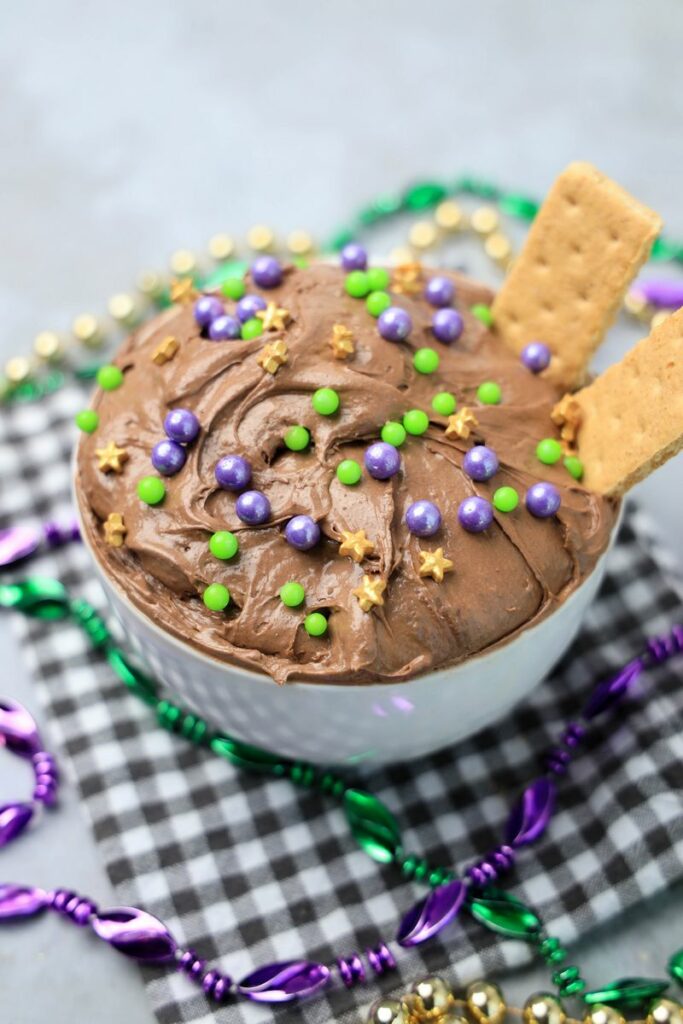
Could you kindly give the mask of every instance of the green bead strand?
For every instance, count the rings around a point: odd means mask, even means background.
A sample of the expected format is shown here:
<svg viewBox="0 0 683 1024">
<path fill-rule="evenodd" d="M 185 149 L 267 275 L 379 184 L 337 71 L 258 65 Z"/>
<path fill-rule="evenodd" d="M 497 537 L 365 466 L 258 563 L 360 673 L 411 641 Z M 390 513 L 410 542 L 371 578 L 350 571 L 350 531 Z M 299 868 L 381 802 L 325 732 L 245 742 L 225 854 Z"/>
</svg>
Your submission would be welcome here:
<svg viewBox="0 0 683 1024">
<path fill-rule="evenodd" d="M 305 762 L 294 762 L 289 768 L 289 777 L 295 784 L 305 788 L 312 788 L 316 780 L 316 771 L 313 766 Z"/>
<path fill-rule="evenodd" d="M 205 745 L 209 731 L 208 726 L 204 719 L 184 710 L 166 699 L 159 701 L 156 706 L 156 714 L 158 723 L 169 732 L 179 735 L 198 746 Z"/>
<path fill-rule="evenodd" d="M 561 996 L 566 996 L 576 994 L 586 989 L 586 983 L 581 977 L 579 968 L 573 965 L 565 967 L 561 970 L 556 972 L 551 975 L 551 981 L 558 989 Z"/>
<path fill-rule="evenodd" d="M 85 601 L 76 599 L 70 602 L 69 608 L 73 616 L 86 633 L 95 648 L 103 646 L 110 640 L 110 634 L 106 624 L 94 607 Z"/>
</svg>

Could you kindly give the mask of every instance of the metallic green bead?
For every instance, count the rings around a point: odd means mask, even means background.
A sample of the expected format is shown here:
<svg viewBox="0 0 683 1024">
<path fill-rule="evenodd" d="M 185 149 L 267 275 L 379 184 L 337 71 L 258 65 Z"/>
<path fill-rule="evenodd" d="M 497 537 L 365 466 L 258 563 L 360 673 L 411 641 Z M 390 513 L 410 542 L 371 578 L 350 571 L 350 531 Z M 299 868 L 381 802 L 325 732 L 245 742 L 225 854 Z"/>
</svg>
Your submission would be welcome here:
<svg viewBox="0 0 683 1024">
<path fill-rule="evenodd" d="M 669 986 L 668 980 L 652 979 L 635 977 L 619 979 L 602 988 L 589 991 L 584 994 L 583 999 L 589 1005 L 600 1003 L 626 1008 L 638 1007 L 663 994 Z"/>
<path fill-rule="evenodd" d="M 668 965 L 668 970 L 671 977 L 681 985 L 683 985 L 683 947 L 670 958 Z"/>
<path fill-rule="evenodd" d="M 114 646 L 109 646 L 106 650 L 106 656 L 109 663 L 119 678 L 133 694 L 152 707 L 157 701 L 157 694 L 156 683 L 141 670 L 132 665 L 120 649 Z"/>
<path fill-rule="evenodd" d="M 525 196 L 514 194 L 508 194 L 501 197 L 499 203 L 500 209 L 504 214 L 527 221 L 532 221 L 539 209 L 539 203 L 535 200 Z"/>
<path fill-rule="evenodd" d="M 397 821 L 388 809 L 375 797 L 366 792 L 355 789 L 348 789 L 344 794 L 344 810 L 354 838 L 370 857 L 380 863 L 390 863 L 395 860 L 396 852 L 400 845 L 400 831 Z"/>
<path fill-rule="evenodd" d="M 280 777 L 284 775 L 291 762 L 275 754 L 224 735 L 215 735 L 210 742 L 210 747 L 213 753 L 225 758 L 238 767 L 263 774 L 268 774 Z"/>
<path fill-rule="evenodd" d="M 406 878 L 411 878 L 414 876 L 418 861 L 417 856 L 410 854 L 401 862 L 401 871 Z"/>
<path fill-rule="evenodd" d="M 471 914 L 489 929 L 509 938 L 516 938 L 528 941 L 533 940 L 541 929 L 541 921 L 532 911 L 519 901 L 501 892 L 473 897 L 468 905 Z"/>
<path fill-rule="evenodd" d="M 43 620 L 65 619 L 71 611 L 66 590 L 59 581 L 43 577 L 33 577 L 20 583 L 10 584 L 0 584 L 0 607 L 17 609 L 31 617 Z"/>
<path fill-rule="evenodd" d="M 501 1024 L 506 1014 L 507 1008 L 501 992 L 497 985 L 487 981 L 476 981 L 469 985 L 466 991 L 466 1002 L 469 1012 L 478 1024 Z"/>
<path fill-rule="evenodd" d="M 405 208 L 412 210 L 422 210 L 435 206 L 447 196 L 447 191 L 442 185 L 432 182 L 423 182 L 411 187 L 403 194 L 403 204 Z"/>
<path fill-rule="evenodd" d="M 562 1004 L 558 998 L 550 993 L 541 992 L 531 995 L 526 1001 L 523 1008 L 523 1018 L 526 1024 L 564 1024 L 566 1017 Z"/>
<path fill-rule="evenodd" d="M 668 998 L 659 998 L 650 1006 L 646 1022 L 646 1024 L 683 1024 L 683 1008 L 679 1002 Z"/>
</svg>

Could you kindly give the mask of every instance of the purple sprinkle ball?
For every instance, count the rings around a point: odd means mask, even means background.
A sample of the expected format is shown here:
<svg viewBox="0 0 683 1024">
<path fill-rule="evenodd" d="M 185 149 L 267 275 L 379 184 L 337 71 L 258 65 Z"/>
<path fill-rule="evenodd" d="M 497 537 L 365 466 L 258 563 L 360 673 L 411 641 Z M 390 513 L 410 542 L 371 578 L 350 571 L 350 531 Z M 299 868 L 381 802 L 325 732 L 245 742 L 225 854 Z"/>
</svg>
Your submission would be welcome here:
<svg viewBox="0 0 683 1024">
<path fill-rule="evenodd" d="M 252 471 L 250 463 L 242 456 L 231 454 L 221 458 L 216 465 L 215 470 L 216 480 L 222 488 L 234 491 L 242 491 L 251 483 Z"/>
<path fill-rule="evenodd" d="M 270 518 L 271 508 L 269 500 L 262 492 L 253 490 L 243 492 L 237 499 L 235 508 L 238 518 L 244 523 L 248 525 L 259 525 L 265 522 Z"/>
<path fill-rule="evenodd" d="M 525 500 L 526 506 L 531 514 L 539 518 L 547 518 L 553 516 L 560 507 L 561 499 L 558 489 L 552 484 L 548 482 L 538 482 L 528 489 Z"/>
<path fill-rule="evenodd" d="M 493 521 L 493 508 L 489 501 L 477 495 L 464 499 L 460 504 L 458 510 L 458 518 L 461 525 L 469 532 L 477 533 L 485 531 Z"/>
<path fill-rule="evenodd" d="M 390 478 L 400 470 L 400 455 L 396 447 L 388 443 L 380 441 L 372 444 L 365 450 L 364 461 L 367 470 L 372 477 L 379 480 L 385 480 Z"/>
<path fill-rule="evenodd" d="M 265 289 L 275 288 L 281 284 L 283 276 L 283 271 L 281 263 L 275 257 L 267 255 L 263 255 L 256 258 L 251 267 L 251 273 L 254 283 L 259 287 Z"/>
<path fill-rule="evenodd" d="M 167 476 L 172 476 L 179 472 L 184 466 L 186 459 L 186 449 L 180 444 L 173 440 L 165 439 L 160 441 L 153 447 L 151 455 L 151 460 L 154 467 L 160 474 Z"/>
<path fill-rule="evenodd" d="M 432 536 L 441 528 L 442 518 L 439 508 L 433 502 L 423 499 L 415 502 L 408 507 L 406 514 L 406 523 L 411 533 L 420 537 Z"/>
<path fill-rule="evenodd" d="M 230 314 L 222 314 L 214 319 L 209 325 L 208 330 L 208 338 L 215 341 L 231 340 L 240 338 L 241 332 L 241 324 L 237 317 Z"/>
<path fill-rule="evenodd" d="M 432 320 L 432 331 L 435 337 L 444 344 L 449 344 L 458 339 L 462 333 L 464 325 L 462 316 L 457 310 L 449 308 L 442 308 L 435 313 Z"/>
<path fill-rule="evenodd" d="M 192 411 L 181 408 L 176 408 L 169 411 L 164 420 L 164 431 L 170 439 L 179 443 L 187 444 L 191 443 L 197 438 L 200 428 L 199 420 Z"/>
<path fill-rule="evenodd" d="M 430 279 L 427 284 L 424 292 L 425 298 L 431 305 L 439 308 L 449 306 L 453 300 L 455 295 L 455 287 L 453 282 L 449 278 L 442 276 L 435 276 Z"/>
<path fill-rule="evenodd" d="M 533 373 L 539 373 L 547 368 L 551 360 L 551 352 L 547 345 L 541 341 L 532 341 L 523 348 L 521 354 L 521 360 L 525 367 Z"/>
<path fill-rule="evenodd" d="M 399 307 L 390 306 L 382 312 L 378 320 L 378 329 L 381 336 L 386 340 L 397 342 L 406 339 L 412 330 L 412 321 L 410 315 L 404 310 Z"/>
<path fill-rule="evenodd" d="M 368 258 L 367 252 L 364 247 L 356 243 L 349 243 L 341 250 L 341 264 L 344 270 L 348 271 L 357 270 L 364 270 L 367 268 Z"/>
<path fill-rule="evenodd" d="M 256 317 L 257 312 L 266 309 L 267 303 L 261 296 L 253 294 L 247 294 L 237 303 L 236 312 L 239 321 L 243 323 L 250 319 Z"/>
<path fill-rule="evenodd" d="M 285 537 L 288 543 L 298 550 L 305 551 L 310 549 L 316 545 L 320 539 L 321 533 L 319 525 L 310 516 L 304 515 L 298 515 L 289 520 L 285 528 Z"/>
<path fill-rule="evenodd" d="M 202 328 L 207 328 L 212 321 L 223 314 L 224 310 L 223 304 L 217 297 L 210 295 L 204 295 L 197 299 L 194 305 L 194 315 L 196 323 Z"/>
<path fill-rule="evenodd" d="M 478 481 L 484 481 L 488 480 L 498 471 L 499 463 L 497 456 L 492 449 L 484 445 L 477 445 L 468 451 L 465 456 L 463 462 L 463 469 L 471 479 Z"/>
</svg>

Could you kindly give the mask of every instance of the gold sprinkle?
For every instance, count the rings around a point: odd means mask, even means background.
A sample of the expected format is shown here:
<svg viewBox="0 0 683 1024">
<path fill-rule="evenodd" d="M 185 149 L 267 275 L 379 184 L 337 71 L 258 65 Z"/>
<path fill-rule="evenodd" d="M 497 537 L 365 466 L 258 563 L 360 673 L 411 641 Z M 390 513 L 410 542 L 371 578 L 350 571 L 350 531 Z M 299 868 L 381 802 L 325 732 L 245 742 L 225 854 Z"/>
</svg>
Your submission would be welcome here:
<svg viewBox="0 0 683 1024">
<path fill-rule="evenodd" d="M 412 261 L 396 266 L 393 272 L 391 289 L 396 293 L 410 295 L 420 293 L 423 287 L 423 269 L 420 261 Z"/>
<path fill-rule="evenodd" d="M 332 336 L 329 342 L 335 358 L 342 360 L 355 353 L 355 346 L 351 330 L 347 327 L 341 324 L 334 324 L 332 330 Z"/>
<path fill-rule="evenodd" d="M 46 361 L 55 360 L 62 355 L 60 339 L 56 332 L 50 331 L 43 331 L 38 334 L 34 340 L 34 351 L 39 358 Z"/>
<path fill-rule="evenodd" d="M 455 202 L 451 200 L 446 200 L 438 205 L 435 211 L 435 221 L 438 227 L 445 231 L 453 232 L 463 229 L 465 219 L 461 207 Z"/>
<path fill-rule="evenodd" d="M 73 333 L 77 341 L 90 348 L 98 347 L 103 342 L 103 335 L 100 325 L 95 317 L 90 314 L 86 313 L 80 315 L 74 320 L 72 328 Z"/>
<path fill-rule="evenodd" d="M 170 261 L 170 267 L 173 274 L 179 277 L 186 277 L 191 275 L 197 270 L 197 260 L 195 254 L 191 251 L 187 249 L 180 249 L 172 254 Z"/>
<path fill-rule="evenodd" d="M 486 206 L 482 206 L 473 211 L 470 222 L 473 229 L 477 234 L 484 236 L 491 234 L 499 228 L 499 216 L 497 211 L 492 207 Z"/>
<path fill-rule="evenodd" d="M 287 309 L 278 307 L 275 302 L 269 301 L 265 310 L 258 310 L 255 316 L 262 321 L 264 330 L 280 331 L 284 329 L 291 318 L 289 311 Z"/>
<path fill-rule="evenodd" d="M 572 446 L 576 439 L 581 422 L 581 408 L 574 396 L 568 393 L 555 405 L 550 414 L 551 419 L 560 429 L 561 440 Z"/>
<path fill-rule="evenodd" d="M 5 375 L 12 384 L 18 384 L 28 379 L 31 373 L 31 365 L 29 359 L 25 357 L 14 357 L 5 364 Z"/>
<path fill-rule="evenodd" d="M 211 237 L 208 244 L 208 250 L 211 258 L 217 261 L 224 261 L 228 259 L 234 254 L 235 250 L 234 240 L 227 234 L 220 233 Z"/>
<path fill-rule="evenodd" d="M 445 430 L 445 436 L 456 436 L 462 439 L 466 439 L 470 436 L 472 429 L 478 425 L 478 420 L 472 411 L 469 407 L 463 406 L 458 412 L 448 417 L 448 424 Z"/>
<path fill-rule="evenodd" d="M 133 325 L 138 318 L 138 312 L 133 297 L 125 293 L 120 293 L 113 296 L 109 301 L 108 306 L 108 310 L 113 319 L 119 323 L 128 326 Z"/>
<path fill-rule="evenodd" d="M 422 562 L 419 571 L 420 578 L 430 576 L 437 582 L 442 583 L 445 573 L 452 570 L 453 566 L 453 562 L 444 555 L 443 548 L 439 547 L 433 552 L 419 550 L 419 556 Z"/>
<path fill-rule="evenodd" d="M 177 304 L 188 304 L 193 302 L 198 296 L 198 292 L 195 287 L 191 277 L 173 278 L 170 284 L 170 298 L 172 303 Z"/>
<path fill-rule="evenodd" d="M 120 448 L 113 442 L 109 442 L 104 448 L 95 449 L 95 453 L 98 459 L 98 467 L 102 472 L 106 473 L 110 472 L 121 473 L 123 468 L 123 463 L 129 458 L 126 449 Z"/>
<path fill-rule="evenodd" d="M 257 358 L 257 362 L 265 371 L 274 375 L 281 366 L 288 362 L 288 348 L 284 341 L 280 339 L 266 345 Z"/>
<path fill-rule="evenodd" d="M 104 523 L 105 542 L 112 547 L 122 547 L 127 531 L 122 514 L 118 513 L 110 513 Z"/>
<path fill-rule="evenodd" d="M 499 232 L 494 232 L 488 236 L 484 244 L 485 251 L 488 257 L 499 264 L 505 264 L 512 254 L 512 246 L 510 241 L 506 236 Z"/>
<path fill-rule="evenodd" d="M 308 255 L 313 251 L 314 245 L 312 237 L 308 232 L 301 230 L 295 230 L 290 233 L 287 238 L 286 243 L 289 252 L 296 256 L 304 256 Z"/>
<path fill-rule="evenodd" d="M 158 365 L 162 365 L 171 360 L 177 352 L 180 346 L 176 337 L 169 335 L 160 342 L 153 352 L 151 358 L 152 362 Z"/>
<path fill-rule="evenodd" d="M 364 575 L 360 586 L 351 592 L 357 598 L 361 608 L 365 612 L 369 612 L 375 606 L 381 606 L 385 603 L 382 595 L 387 586 L 386 581 L 378 577 L 374 578 L 368 575 Z"/>
<path fill-rule="evenodd" d="M 364 528 L 357 531 L 341 531 L 342 541 L 339 547 L 339 555 L 344 557 L 348 556 L 355 562 L 359 563 L 368 555 L 374 552 L 375 548 L 374 543 L 367 538 Z"/>
<path fill-rule="evenodd" d="M 248 231 L 247 238 L 248 245 L 254 250 L 260 252 L 266 252 L 273 248 L 275 239 L 273 231 L 269 228 L 263 225 L 256 225 Z"/>
<path fill-rule="evenodd" d="M 438 238 L 438 231 L 436 225 L 431 221 L 417 221 L 411 228 L 409 234 L 409 242 L 414 248 L 422 250 L 431 248 L 436 242 Z"/>
<path fill-rule="evenodd" d="M 671 314 L 670 310 L 660 310 L 652 316 L 650 323 L 651 331 L 658 327 L 662 324 L 668 319 Z"/>
</svg>

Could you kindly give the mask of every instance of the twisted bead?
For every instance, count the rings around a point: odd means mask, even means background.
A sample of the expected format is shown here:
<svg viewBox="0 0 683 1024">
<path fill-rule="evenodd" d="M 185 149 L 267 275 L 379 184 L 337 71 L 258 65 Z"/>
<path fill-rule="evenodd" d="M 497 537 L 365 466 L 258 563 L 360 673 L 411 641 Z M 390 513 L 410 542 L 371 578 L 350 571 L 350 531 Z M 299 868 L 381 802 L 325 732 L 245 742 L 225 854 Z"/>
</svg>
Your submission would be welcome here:
<svg viewBox="0 0 683 1024">
<path fill-rule="evenodd" d="M 666 661 L 674 655 L 683 651 L 683 626 L 676 624 L 667 636 L 655 637 L 648 640 L 647 645 L 647 652 L 651 659 L 652 664 L 660 664 Z"/>
<path fill-rule="evenodd" d="M 55 889 L 48 894 L 48 906 L 58 913 L 70 919 L 79 926 L 84 926 L 88 924 L 92 916 L 97 913 L 98 906 L 87 898 L 69 890 Z"/>
<path fill-rule="evenodd" d="M 365 981 L 366 973 L 362 960 L 357 952 L 354 952 L 346 957 L 339 957 L 336 962 L 337 968 L 343 983 L 347 988 L 351 988 L 355 984 L 361 984 Z"/>
<path fill-rule="evenodd" d="M 395 958 L 386 944 L 382 942 L 377 947 L 367 949 L 365 953 L 367 961 L 374 972 L 379 976 L 391 970 L 395 969 L 396 965 Z"/>
<path fill-rule="evenodd" d="M 217 1002 L 223 1002 L 229 997 L 233 984 L 233 980 L 230 976 L 212 968 L 207 971 L 207 961 L 199 957 L 194 950 L 188 949 L 181 952 L 177 962 L 177 969 L 188 976 L 192 981 L 201 986 L 206 996 Z"/>
<path fill-rule="evenodd" d="M 469 867 L 465 873 L 474 888 L 483 888 L 497 881 L 500 875 L 508 872 L 513 867 L 515 860 L 515 852 L 512 847 L 506 844 L 502 844 L 486 856 Z"/>
<path fill-rule="evenodd" d="M 158 723 L 168 731 L 182 736 L 197 745 L 203 745 L 207 738 L 208 726 L 205 720 L 198 716 L 186 711 L 169 701 L 160 699 L 156 706 L 156 712 Z"/>
<path fill-rule="evenodd" d="M 48 751 L 38 751 L 31 758 L 34 771 L 36 785 L 33 792 L 33 798 L 49 806 L 53 806 L 56 802 L 56 798 L 59 779 L 59 774 L 54 758 Z"/>
</svg>

